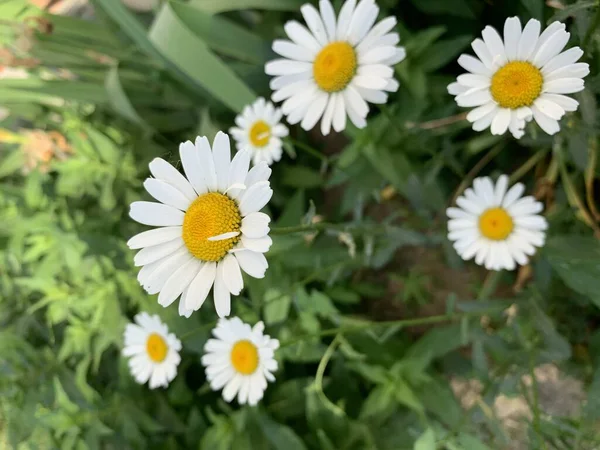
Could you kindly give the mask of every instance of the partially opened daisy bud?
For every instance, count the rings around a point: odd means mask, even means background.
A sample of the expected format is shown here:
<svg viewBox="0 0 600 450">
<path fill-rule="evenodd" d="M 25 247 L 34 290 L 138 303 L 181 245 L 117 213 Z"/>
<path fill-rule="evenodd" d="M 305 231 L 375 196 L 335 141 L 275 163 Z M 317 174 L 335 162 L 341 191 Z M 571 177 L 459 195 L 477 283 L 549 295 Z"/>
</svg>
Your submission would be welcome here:
<svg viewBox="0 0 600 450">
<path fill-rule="evenodd" d="M 525 123 L 534 119 L 545 132 L 552 135 L 560 130 L 559 121 L 566 112 L 575 111 L 579 105 L 577 101 L 564 95 L 581 91 L 584 87 L 583 79 L 590 71 L 587 63 L 576 63 L 584 52 L 577 46 L 562 52 L 568 42 L 570 34 L 565 30 L 565 25 L 555 21 L 540 34 L 541 23 L 534 19 L 529 20 L 523 29 L 517 16 L 506 19 L 502 38 L 494 28 L 487 26 L 482 33 L 483 39 L 475 39 L 471 45 L 478 58 L 464 54 L 459 57 L 458 62 L 469 73 L 458 76 L 457 82 L 448 85 L 448 92 L 454 96 L 459 106 L 475 108 L 466 116 L 477 132 L 490 127 L 492 134 L 500 135 L 509 130 L 516 139 L 523 136 Z"/>
<path fill-rule="evenodd" d="M 267 381 L 271 382 L 275 380 L 273 373 L 279 367 L 274 357 L 274 352 L 279 346 L 279 341 L 263 333 L 264 325 L 261 321 L 252 327 L 235 317 L 231 319 L 220 319 L 217 325 L 212 332 L 214 339 L 209 339 L 204 347 L 205 353 L 202 358 L 202 363 L 206 369 L 206 376 L 214 392 L 223 388 L 223 397 L 225 401 L 230 402 L 237 396 L 238 404 L 256 405 L 262 398 L 267 386 Z"/>
<path fill-rule="evenodd" d="M 144 183 L 145 190 L 160 203 L 142 201 L 131 203 L 130 216 L 137 222 L 158 228 L 140 233 L 127 241 L 131 249 L 141 249 L 134 257 L 135 266 L 142 266 L 137 279 L 149 294 L 159 294 L 157 301 L 166 308 L 180 297 L 179 314 L 188 317 L 201 307 L 214 285 L 214 298 L 217 314 L 221 317 L 229 316 L 231 307 L 230 295 L 239 295 L 243 287 L 242 270 L 252 277 L 263 278 L 268 264 L 263 254 L 269 250 L 272 242 L 269 236 L 269 216 L 259 211 L 267 204 L 273 194 L 268 180 L 271 170 L 264 162 L 249 170 L 250 151 L 239 151 L 231 161 L 229 136 L 219 131 L 214 139 L 212 150 L 207 137 L 198 137 L 194 145 L 190 140 L 180 145 L 180 156 L 186 177 L 164 160 L 157 158 L 150 163 L 150 170 L 155 178 L 148 178 Z"/>
<path fill-rule="evenodd" d="M 530 256 L 534 255 L 537 247 L 542 247 L 545 241 L 546 219 L 539 214 L 543 209 L 543 205 L 531 196 L 522 197 L 525 185 L 518 183 L 508 189 L 508 177 L 502 174 L 495 185 L 489 177 L 478 178 L 474 180 L 472 188 L 468 188 L 456 201 L 458 207 L 447 208 L 449 234 L 448 238 L 454 242 L 454 248 L 465 261 L 474 258 L 477 265 L 483 265 L 490 270 L 515 269 L 516 264 L 527 265 Z"/>
<path fill-rule="evenodd" d="M 389 17 L 375 24 L 380 9 L 373 0 L 346 0 L 337 18 L 330 0 L 319 0 L 319 11 L 311 4 L 302 5 L 301 10 L 308 28 L 294 20 L 285 24 L 285 30 L 290 40 L 276 40 L 273 44 L 273 50 L 284 58 L 268 62 L 265 68 L 266 73 L 275 77 L 271 82 L 271 88 L 275 91 L 271 98 L 276 102 L 283 101 L 282 110 L 290 124 L 301 122 L 302 129 L 311 130 L 321 118 L 321 132 L 326 136 L 332 128 L 338 132 L 345 129 L 347 115 L 357 128 L 365 127 L 369 107 L 367 102 L 381 104 L 387 103 L 387 92 L 395 92 L 400 84 L 394 79 L 393 66 L 405 58 L 405 49 L 397 45 L 400 39 L 398 34 L 392 31 L 396 24 L 396 18 Z"/>
<path fill-rule="evenodd" d="M 131 323 L 126 326 L 124 336 L 125 344 L 122 354 L 126 357 L 130 357 L 129 368 L 137 383 L 144 384 L 149 381 L 149 388 L 153 389 L 160 386 L 166 387 L 175 378 L 180 360 L 179 352 L 182 348 L 181 343 L 173 334 L 168 332 L 168 327 L 162 323 L 157 315 L 150 316 L 146 311 L 134 316 L 135 324 Z"/>
<path fill-rule="evenodd" d="M 252 160 L 255 165 L 263 161 L 270 165 L 274 162 L 279 161 L 282 155 L 282 138 L 288 135 L 288 131 L 287 127 L 280 123 L 283 114 L 279 108 L 275 108 L 271 102 L 266 102 L 264 98 L 259 98 L 251 105 L 245 107 L 241 114 L 238 115 L 235 120 L 237 127 L 230 128 L 230 132 L 236 141 L 236 146 L 238 150 L 249 150 L 252 154 Z"/>
</svg>

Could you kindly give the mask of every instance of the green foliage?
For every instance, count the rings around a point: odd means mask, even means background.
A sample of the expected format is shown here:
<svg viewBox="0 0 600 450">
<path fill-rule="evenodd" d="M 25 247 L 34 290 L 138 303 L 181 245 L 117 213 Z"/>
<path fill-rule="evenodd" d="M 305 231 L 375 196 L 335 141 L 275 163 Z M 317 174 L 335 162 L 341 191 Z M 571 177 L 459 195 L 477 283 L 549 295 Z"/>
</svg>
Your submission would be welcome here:
<svg viewBox="0 0 600 450">
<path fill-rule="evenodd" d="M 530 449 L 594 449 L 600 444 L 600 331 L 600 238 L 597 99 L 598 93 L 598 4 L 590 2 L 481 2 L 473 0 L 379 0 L 380 16 L 395 15 L 408 57 L 394 69 L 402 85 L 385 106 L 373 107 L 364 130 L 349 126 L 341 135 L 325 137 L 293 127 L 282 161 L 272 167 L 273 198 L 267 207 L 275 230 L 266 278 L 246 280 L 246 290 L 233 303 L 233 313 L 249 323 L 264 321 L 267 333 L 281 341 L 276 379 L 255 408 L 227 404 L 208 386 L 199 357 L 217 318 L 210 301 L 189 319 L 179 317 L 174 307 L 164 309 L 139 286 L 127 240 L 142 229 L 128 217 L 129 203 L 141 199 L 149 161 L 160 155 L 178 167 L 179 142 L 229 129 L 238 111 L 259 96 L 271 95 L 263 64 L 271 58 L 270 41 L 281 36 L 284 22 L 299 18 L 299 0 L 217 0 L 163 1 L 154 14 L 136 15 L 117 0 L 92 0 L 97 16 L 93 22 L 41 12 L 24 0 L 0 1 L 1 42 L 12 45 L 30 29 L 31 48 L 17 50 L 18 57 L 35 59 L 29 79 L 0 81 L 0 100 L 14 114 L 0 123 L 0 440 L 1 448 L 268 450 L 475 450 L 515 448 L 493 405 L 500 394 L 525 400 L 533 414 L 523 421 Z M 548 137 L 531 123 L 522 140 L 471 131 L 445 87 L 460 73 L 455 61 L 488 22 L 499 27 L 508 15 L 567 21 L 573 45 L 582 45 L 592 73 L 578 97 L 580 110 L 563 118 L 559 135 Z M 485 175 L 511 174 L 544 202 L 549 228 L 546 244 L 526 269 L 492 276 L 459 259 L 446 238 L 445 211 L 462 181 L 470 181 L 475 166 Z M 166 390 L 137 386 L 121 353 L 124 327 L 139 310 L 158 314 L 184 343 L 178 376 Z M 588 399 L 572 415 L 544 411 L 534 389 L 523 382 L 538 365 L 552 363 L 584 384 Z M 64 156 L 31 168 L 27 162 L 31 154 L 26 127 L 63 136 L 69 147 Z M 450 388 L 456 379 L 476 379 L 482 387 L 475 401 L 466 407 Z M 51 32 L 30 24 L 32 16 L 51 25 Z"/>
</svg>

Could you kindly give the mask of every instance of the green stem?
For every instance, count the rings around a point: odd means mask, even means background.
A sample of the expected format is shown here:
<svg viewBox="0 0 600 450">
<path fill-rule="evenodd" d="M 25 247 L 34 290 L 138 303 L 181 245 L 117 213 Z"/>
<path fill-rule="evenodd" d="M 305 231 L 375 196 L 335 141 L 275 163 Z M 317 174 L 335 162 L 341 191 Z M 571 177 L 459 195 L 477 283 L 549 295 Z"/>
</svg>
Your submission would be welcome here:
<svg viewBox="0 0 600 450">
<path fill-rule="evenodd" d="M 319 222 L 302 225 L 285 227 L 277 227 L 271 228 L 270 233 L 272 235 L 283 235 L 288 234 L 310 232 L 331 230 L 341 232 L 345 232 L 353 234 L 361 234 L 365 233 L 380 234 L 385 234 L 392 230 L 395 227 L 384 224 L 343 224 L 335 224 L 324 222 Z"/>
<path fill-rule="evenodd" d="M 386 321 L 370 321 L 352 326 L 332 328 L 324 330 L 318 333 L 300 336 L 285 342 L 281 343 L 280 347 L 286 347 L 305 340 L 333 335 L 341 334 L 341 335 L 363 331 L 370 328 L 375 328 L 381 326 L 393 326 L 410 327 L 445 322 L 454 322 L 467 317 L 476 317 L 498 310 L 496 308 L 482 311 L 439 315 L 417 318 Z"/>
<path fill-rule="evenodd" d="M 533 155 L 522 165 L 510 175 L 509 182 L 511 185 L 520 179 L 540 161 L 545 157 L 548 152 L 547 148 L 540 150 Z"/>
<path fill-rule="evenodd" d="M 292 138 L 288 136 L 287 140 L 293 145 L 298 148 L 303 150 L 308 154 L 322 161 L 327 164 L 330 162 L 327 156 L 314 149 L 308 145 L 302 142 Z"/>
<path fill-rule="evenodd" d="M 325 405 L 337 415 L 345 415 L 344 411 L 328 399 L 323 390 L 323 379 L 325 370 L 340 343 L 339 339 L 340 335 L 338 334 L 331 343 L 323 355 L 317 368 L 314 384 L 315 391 Z"/>
<path fill-rule="evenodd" d="M 596 8 L 596 12 L 592 21 L 590 24 L 583 41 L 582 44 L 583 49 L 587 51 L 588 49 L 588 45 L 596 29 L 600 23 L 600 4 L 598 4 Z"/>
<path fill-rule="evenodd" d="M 484 300 L 488 299 L 495 291 L 502 274 L 502 271 L 490 271 L 486 277 L 483 284 L 478 296 L 478 300 Z"/>
</svg>

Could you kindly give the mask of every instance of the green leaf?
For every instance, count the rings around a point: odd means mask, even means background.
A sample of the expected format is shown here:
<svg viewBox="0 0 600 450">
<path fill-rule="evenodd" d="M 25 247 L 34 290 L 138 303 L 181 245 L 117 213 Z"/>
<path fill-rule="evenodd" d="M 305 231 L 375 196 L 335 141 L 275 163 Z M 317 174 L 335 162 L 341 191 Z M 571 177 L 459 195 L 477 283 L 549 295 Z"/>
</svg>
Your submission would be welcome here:
<svg viewBox="0 0 600 450">
<path fill-rule="evenodd" d="M 265 436 L 273 448 L 273 450 L 306 450 L 306 447 L 302 441 L 294 431 L 290 427 L 276 423 L 265 415 L 260 415 L 260 423 Z"/>
<path fill-rule="evenodd" d="M 211 13 L 218 13 L 228 11 L 250 9 L 281 10 L 279 11 L 298 11 L 305 2 L 305 0 L 191 0 L 191 4 Z"/>
<path fill-rule="evenodd" d="M 549 239 L 542 251 L 557 275 L 573 290 L 588 297 L 600 309 L 600 243 L 594 237 L 574 236 L 555 236 Z"/>
<path fill-rule="evenodd" d="M 297 188 L 307 189 L 314 188 L 321 186 L 324 182 L 323 178 L 319 172 L 308 167 L 299 165 L 287 166 L 288 165 L 281 167 L 282 173 L 282 183 L 285 185 Z"/>
<path fill-rule="evenodd" d="M 7 157 L 3 152 L 2 156 L 2 160 L 0 162 L 0 178 L 2 178 L 13 174 L 19 170 L 23 167 L 25 162 L 24 153 L 18 149 L 17 150 L 10 152 Z"/>
<path fill-rule="evenodd" d="M 424 411 L 424 406 L 405 380 L 401 378 L 396 378 L 393 383 L 395 388 L 394 395 L 396 400 L 400 403 L 408 407 L 421 415 Z"/>
<path fill-rule="evenodd" d="M 472 36 L 460 36 L 455 38 L 439 41 L 433 44 L 421 57 L 422 61 L 420 65 L 425 72 L 432 72 L 443 67 L 450 62 L 455 60 L 457 55 L 461 53 L 466 46 L 470 44 L 472 40 Z"/>
<path fill-rule="evenodd" d="M 416 450 L 436 450 L 436 443 L 435 434 L 432 428 L 428 428 L 415 442 L 413 449 Z"/>
<path fill-rule="evenodd" d="M 291 295 L 283 294 L 278 290 L 274 289 L 270 289 L 265 293 L 264 302 L 264 318 L 267 325 L 283 322 L 288 316 L 291 303 Z"/>
<path fill-rule="evenodd" d="M 107 92 L 109 102 L 112 108 L 121 116 L 147 130 L 151 129 L 138 114 L 129 99 L 121 83 L 119 73 L 119 69 L 118 65 L 115 65 L 107 72 L 104 85 Z"/>
<path fill-rule="evenodd" d="M 522 4 L 532 17 L 533 18 L 543 21 L 544 17 L 543 16 L 544 4 L 543 0 L 521 0 Z"/>
<path fill-rule="evenodd" d="M 394 397 L 396 388 L 393 383 L 389 383 L 377 386 L 372 390 L 362 406 L 360 414 L 360 419 L 367 419 L 373 416 L 382 415 L 386 415 L 393 409 L 396 404 L 395 398 Z"/>
<path fill-rule="evenodd" d="M 186 4 L 175 2 L 170 2 L 171 9 L 183 23 L 211 48 L 223 54 L 257 65 L 261 65 L 272 56 L 269 44 L 255 34 L 240 26 L 224 18 L 211 15 L 201 9 Z"/>
<path fill-rule="evenodd" d="M 256 96 L 228 66 L 208 48 L 207 44 L 190 28 L 185 18 L 180 16 L 181 11 L 177 10 L 168 2 L 163 7 L 157 16 L 149 32 L 150 40 L 162 54 L 180 71 L 233 111 L 238 112 L 245 106 L 253 102 Z"/>
<path fill-rule="evenodd" d="M 466 0 L 412 0 L 413 4 L 420 10 L 428 14 L 437 14 L 450 15 L 468 18 L 475 18 L 475 16 L 468 1 Z"/>
<path fill-rule="evenodd" d="M 490 450 L 490 448 L 486 445 L 478 438 L 472 435 L 464 433 L 459 433 L 458 440 L 460 444 L 464 449 L 473 450 Z"/>
</svg>

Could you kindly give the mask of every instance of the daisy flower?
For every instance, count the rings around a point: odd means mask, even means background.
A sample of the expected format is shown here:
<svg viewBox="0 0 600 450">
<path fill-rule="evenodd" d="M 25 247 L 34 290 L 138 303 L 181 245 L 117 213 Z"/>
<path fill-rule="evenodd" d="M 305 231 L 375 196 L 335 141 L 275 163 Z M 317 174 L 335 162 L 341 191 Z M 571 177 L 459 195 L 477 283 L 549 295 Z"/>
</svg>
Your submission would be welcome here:
<svg viewBox="0 0 600 450">
<path fill-rule="evenodd" d="M 282 138 L 288 135 L 288 131 L 287 127 L 280 123 L 282 117 L 282 113 L 280 109 L 275 107 L 271 102 L 266 102 L 264 98 L 259 98 L 251 105 L 246 106 L 240 115 L 238 115 L 235 120 L 237 127 L 230 128 L 230 133 L 236 141 L 236 146 L 238 150 L 247 150 L 251 151 L 253 164 L 255 165 L 263 161 L 270 165 L 274 162 L 279 161 L 282 155 Z"/>
<path fill-rule="evenodd" d="M 267 204 L 273 194 L 268 180 L 271 170 L 264 162 L 249 170 L 250 152 L 241 150 L 231 161 L 229 136 L 219 131 L 214 139 L 212 150 L 207 137 L 198 137 L 194 145 L 190 140 L 180 145 L 180 157 L 187 178 L 163 159 L 156 158 L 148 165 L 154 178 L 147 178 L 143 186 L 158 202 L 137 201 L 131 204 L 130 217 L 140 223 L 158 228 L 140 233 L 129 240 L 127 245 L 132 249 L 141 249 L 134 257 L 135 266 L 142 266 L 137 279 L 149 294 L 158 294 L 158 301 L 164 308 L 180 297 L 179 314 L 188 317 L 202 306 L 213 285 L 215 309 L 221 318 L 230 314 L 230 295 L 239 295 L 243 287 L 242 270 L 252 277 L 263 278 L 268 265 L 264 253 L 268 251 L 272 242 L 269 236 L 269 216 L 259 211 Z"/>
<path fill-rule="evenodd" d="M 136 324 L 132 323 L 127 325 L 124 334 L 125 346 L 122 352 L 123 356 L 130 357 L 129 368 L 137 383 L 144 384 L 149 380 L 150 389 L 162 386 L 166 387 L 175 378 L 180 360 L 179 352 L 182 348 L 181 343 L 174 334 L 168 332 L 168 327 L 161 321 L 157 315 L 150 315 L 143 311 L 134 317 Z"/>
<path fill-rule="evenodd" d="M 212 333 L 216 339 L 209 339 L 204 348 L 205 352 L 201 361 L 206 369 L 206 376 L 214 392 L 223 388 L 223 399 L 230 403 L 237 394 L 238 404 L 256 405 L 262 398 L 267 385 L 267 381 L 273 382 L 275 379 L 272 373 L 279 367 L 274 357 L 274 352 L 279 346 L 279 341 L 263 334 L 264 328 L 263 322 L 259 322 L 252 328 L 235 316 L 231 319 L 220 319 Z"/>
<path fill-rule="evenodd" d="M 516 264 L 527 265 L 530 256 L 534 255 L 537 247 L 542 247 L 545 241 L 546 219 L 539 214 L 544 206 L 531 196 L 522 197 L 525 185 L 518 183 L 508 189 L 508 176 L 502 174 L 495 185 L 489 177 L 478 178 L 473 181 L 473 188 L 469 188 L 456 201 L 458 207 L 447 208 L 449 234 L 448 239 L 454 242 L 453 246 L 464 260 L 469 260 L 475 257 L 476 264 L 483 265 L 490 270 L 515 269 Z"/>
<path fill-rule="evenodd" d="M 578 46 L 562 52 L 571 35 L 565 31 L 565 25 L 555 21 L 540 34 L 541 23 L 534 19 L 529 20 L 523 29 L 518 17 L 511 17 L 504 22 L 503 39 L 493 27 L 487 26 L 482 33 L 483 39 L 475 39 L 471 45 L 477 57 L 462 54 L 457 61 L 468 73 L 460 75 L 455 82 L 448 86 L 448 92 L 454 96 L 458 106 L 475 108 L 466 116 L 475 131 L 482 131 L 490 126 L 492 134 L 500 135 L 509 130 L 516 139 L 523 137 L 525 123 L 534 119 L 545 132 L 552 135 L 560 130 L 558 122 L 566 112 L 575 111 L 579 105 L 577 101 L 562 94 L 571 94 L 585 89 L 582 78 L 589 74 L 589 64 L 576 62 L 584 53 Z"/>
<path fill-rule="evenodd" d="M 273 50 L 284 58 L 268 62 L 265 68 L 266 74 L 274 76 L 270 85 L 274 92 L 271 99 L 276 102 L 283 101 L 282 110 L 290 124 L 300 123 L 305 130 L 311 130 L 321 118 L 321 132 L 326 136 L 332 128 L 338 132 L 345 129 L 347 115 L 357 128 L 365 128 L 369 107 L 367 103 L 383 104 L 387 102 L 387 92 L 395 92 L 400 85 L 393 77 L 394 73 L 393 66 L 405 58 L 405 49 L 397 45 L 400 39 L 398 33 L 391 32 L 397 23 L 395 18 L 389 17 L 374 25 L 380 10 L 374 0 L 346 0 L 337 18 L 330 0 L 320 0 L 319 11 L 310 4 L 302 5 L 301 12 L 309 29 L 295 21 L 287 22 L 284 28 L 290 40 L 276 40 L 273 44 Z"/>
</svg>

